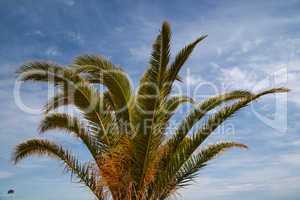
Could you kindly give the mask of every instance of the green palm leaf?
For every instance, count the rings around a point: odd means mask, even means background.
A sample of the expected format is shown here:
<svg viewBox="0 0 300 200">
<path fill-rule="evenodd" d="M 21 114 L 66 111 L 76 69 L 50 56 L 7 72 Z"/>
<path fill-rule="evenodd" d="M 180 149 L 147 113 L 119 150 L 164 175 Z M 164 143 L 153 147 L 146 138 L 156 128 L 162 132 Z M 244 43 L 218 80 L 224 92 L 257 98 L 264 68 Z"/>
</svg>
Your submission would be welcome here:
<svg viewBox="0 0 300 200">
<path fill-rule="evenodd" d="M 132 93 L 130 82 L 126 74 L 119 68 L 114 65 L 106 59 L 100 56 L 85 55 L 76 58 L 74 62 L 75 67 L 76 71 L 87 75 L 86 79 L 93 83 L 98 83 L 102 84 L 108 88 L 109 94 L 112 102 L 113 102 L 116 113 L 119 117 L 121 119 L 125 122 L 129 122 L 129 110 L 131 101 Z"/>
<path fill-rule="evenodd" d="M 247 149 L 247 146 L 243 144 L 232 142 L 222 142 L 210 145 L 209 145 L 196 154 L 190 157 L 179 170 L 176 175 L 176 187 L 184 187 L 192 181 L 198 175 L 199 169 L 200 169 L 207 165 L 207 162 L 211 160 L 228 149 L 235 148 L 240 148 Z"/>
<path fill-rule="evenodd" d="M 242 90 L 237 90 L 227 93 L 211 97 L 198 104 L 194 110 L 182 121 L 171 140 L 169 140 L 168 145 L 171 152 L 175 150 L 183 139 L 189 132 L 196 123 L 198 122 L 210 111 L 221 105 L 222 103 L 226 103 L 230 101 L 235 100 L 246 98 L 250 98 L 254 95 L 251 92 Z"/>
<path fill-rule="evenodd" d="M 89 164 L 81 164 L 75 156 L 71 155 L 69 151 L 65 150 L 63 147 L 56 144 L 47 140 L 35 139 L 25 141 L 17 146 L 13 155 L 13 162 L 17 163 L 25 158 L 29 156 L 36 155 L 41 155 L 39 156 L 45 155 L 63 161 L 65 165 L 67 170 L 76 175 L 80 180 L 82 182 L 92 190 L 99 200 L 102 200 L 102 190 L 100 186 L 98 189 L 97 182 L 95 178 L 94 173 L 91 169 Z"/>
<path fill-rule="evenodd" d="M 167 72 L 166 76 L 165 77 L 163 89 L 163 96 L 168 96 L 166 95 L 170 94 L 173 84 L 173 83 L 176 79 L 181 68 L 189 57 L 198 43 L 199 43 L 207 37 L 207 35 L 205 35 L 200 37 L 193 42 L 189 44 L 181 50 L 180 50 L 178 54 L 176 55 L 175 60 L 171 65 Z"/>
<path fill-rule="evenodd" d="M 169 64 L 170 54 L 170 47 L 171 33 L 171 29 L 169 24 L 167 23 L 169 22 L 164 22 L 162 26 L 161 35 L 161 51 L 159 73 L 159 87 L 161 87 L 162 82 L 165 75 L 165 72 L 167 68 L 168 62 Z"/>
<path fill-rule="evenodd" d="M 78 82 L 82 80 L 80 76 L 79 76 L 70 69 L 64 67 L 53 63 L 45 62 L 33 62 L 25 64 L 16 72 L 19 76 L 20 80 L 25 81 L 31 80 L 32 81 L 48 82 L 52 82 L 55 84 L 61 84 L 65 83 L 66 84 L 70 81 L 74 83 Z"/>
<path fill-rule="evenodd" d="M 57 129 L 67 131 L 67 133 L 73 134 L 75 137 L 79 138 L 88 149 L 95 160 L 97 160 L 97 155 L 105 149 L 105 145 L 102 142 L 102 138 L 98 138 L 94 135 L 90 134 L 84 124 L 77 118 L 64 113 L 52 113 L 48 115 L 41 121 L 39 129 L 40 129 L 40 133 L 45 133 L 45 132 L 50 130 Z"/>
<path fill-rule="evenodd" d="M 175 150 L 175 152 L 173 152 L 166 158 L 161 161 L 166 162 L 164 165 L 165 167 L 159 175 L 157 179 L 158 183 L 156 184 L 164 185 L 171 181 L 178 171 L 183 165 L 192 155 L 195 151 L 214 130 L 227 119 L 237 112 L 239 110 L 247 106 L 251 102 L 264 95 L 275 93 L 279 93 L 289 91 L 284 88 L 276 88 L 267 90 L 247 98 L 246 97 L 237 102 L 232 105 L 226 106 L 216 113 L 209 117 L 206 123 L 190 137 L 186 137 L 182 140 L 180 144 Z M 172 141 L 169 145 L 174 143 Z"/>
<path fill-rule="evenodd" d="M 176 173 L 173 180 L 169 183 L 165 185 L 163 194 L 160 198 L 166 198 L 176 189 L 183 188 L 189 186 L 194 179 L 196 178 L 199 173 L 199 170 L 206 166 L 208 161 L 212 160 L 213 159 L 225 151 L 232 148 L 240 148 L 247 149 L 247 146 L 243 144 L 232 142 L 220 142 L 215 144 L 209 145 L 194 155 L 191 156 Z"/>
</svg>

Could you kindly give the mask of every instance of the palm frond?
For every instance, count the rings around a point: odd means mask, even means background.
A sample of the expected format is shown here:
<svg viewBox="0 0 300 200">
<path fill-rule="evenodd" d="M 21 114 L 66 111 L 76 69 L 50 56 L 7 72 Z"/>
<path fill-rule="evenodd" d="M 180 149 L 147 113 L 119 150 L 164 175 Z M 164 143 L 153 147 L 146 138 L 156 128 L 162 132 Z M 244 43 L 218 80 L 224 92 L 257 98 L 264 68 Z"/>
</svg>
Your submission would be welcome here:
<svg viewBox="0 0 300 200">
<path fill-rule="evenodd" d="M 88 55 L 77 57 L 74 62 L 75 67 L 77 72 L 84 73 L 82 74 L 87 74 L 86 79 L 93 83 L 98 83 L 102 84 L 107 87 L 117 115 L 125 122 L 129 122 L 129 109 L 131 101 L 132 93 L 131 85 L 129 80 L 127 76 L 124 71 L 114 65 L 108 60 L 100 56 Z"/>
<path fill-rule="evenodd" d="M 275 93 L 279 93 L 286 92 L 287 90 L 280 88 L 273 88 L 275 89 L 266 90 L 251 97 L 242 99 L 236 103 L 232 105 L 226 106 L 221 109 L 216 113 L 210 116 L 205 124 L 192 135 L 188 142 L 183 144 L 179 149 L 178 153 L 180 154 L 184 154 L 186 158 L 186 159 L 183 159 L 181 163 L 184 163 L 188 157 L 198 148 L 215 129 L 227 119 L 231 117 L 238 111 L 242 108 L 243 108 L 249 105 L 249 103 L 259 98 L 264 95 Z"/>
<path fill-rule="evenodd" d="M 185 96 L 175 96 L 171 97 L 162 103 L 159 108 L 156 114 L 156 116 L 154 124 L 154 132 L 159 132 L 164 133 L 169 123 L 170 118 L 174 115 L 176 110 L 183 104 L 188 103 L 194 103 L 194 101 L 192 98 Z"/>
<path fill-rule="evenodd" d="M 192 98 L 185 96 L 173 96 L 166 100 L 161 107 L 160 111 L 164 113 L 172 113 L 176 111 L 180 105 L 184 104 L 185 103 L 194 103 L 194 100 Z"/>
<path fill-rule="evenodd" d="M 144 81 L 149 81 L 154 82 L 158 80 L 161 63 L 161 48 L 162 38 L 161 34 L 159 34 L 154 42 L 152 46 L 152 50 L 151 55 L 149 62 L 150 65 L 148 69 L 145 73 L 143 77 L 140 82 L 142 83 Z"/>
<path fill-rule="evenodd" d="M 164 78 L 165 72 L 167 68 L 168 62 L 169 64 L 170 54 L 170 46 L 171 34 L 171 30 L 170 26 L 168 22 L 164 22 L 162 26 L 161 35 L 161 54 L 160 58 L 159 77 L 159 87 L 161 87 L 162 82 Z"/>
<path fill-rule="evenodd" d="M 163 33 L 159 34 L 154 42 L 150 62 L 150 66 L 141 79 L 135 100 L 135 106 L 132 115 L 132 121 L 136 134 L 135 138 L 133 139 L 134 157 L 134 168 L 136 169 L 133 176 L 137 186 L 137 193 L 140 195 L 143 193 L 142 188 L 149 183 L 146 179 L 148 173 L 153 169 L 154 165 L 153 165 L 158 148 L 163 138 L 163 133 L 152 131 L 155 129 L 154 124 L 156 118 L 155 114 L 160 104 L 160 88 L 162 77 L 164 69 L 160 69 L 166 67 L 161 65 L 161 60 L 167 65 L 168 55 L 168 31 L 167 23 L 162 29 Z M 164 49 L 162 53 L 162 43 L 165 44 Z M 164 35 L 164 42 L 162 40 L 162 34 Z"/>
<path fill-rule="evenodd" d="M 92 72 L 99 72 L 99 69 L 108 70 L 113 69 L 114 67 L 114 65 L 109 61 L 105 58 L 99 55 L 90 55 L 86 54 L 88 55 L 83 55 L 79 56 L 76 58 L 75 59 L 73 63 L 74 63 L 74 67 L 78 66 L 77 72 L 85 72 L 83 73 Z M 99 76 L 99 74 L 94 74 L 95 76 Z M 93 71 L 94 70 L 96 71 Z"/>
<path fill-rule="evenodd" d="M 73 104 L 83 112 L 88 120 L 98 125 L 100 129 L 104 132 L 105 130 L 101 122 L 101 118 L 98 112 L 94 110 L 102 111 L 101 105 L 99 101 L 99 96 L 98 92 L 73 70 L 69 68 L 65 68 L 58 65 L 45 62 L 32 62 L 21 67 L 18 73 L 20 74 L 21 80 L 26 81 L 28 80 L 53 82 L 55 84 L 59 84 L 62 90 L 62 91 L 51 99 L 45 107 L 46 113 L 61 106 L 64 106 L 69 104 Z"/>
<path fill-rule="evenodd" d="M 60 107 L 64 106 L 68 106 L 72 101 L 70 97 L 67 96 L 65 92 L 61 92 L 57 94 L 56 94 L 48 100 L 48 102 L 44 105 L 43 110 L 45 115 L 46 114 L 59 108 Z"/>
<path fill-rule="evenodd" d="M 17 72 L 19 76 L 20 80 L 25 81 L 32 80 L 30 81 L 48 82 L 52 82 L 55 84 L 60 84 L 67 83 L 70 81 L 74 83 L 81 81 L 81 77 L 79 76 L 70 69 L 64 67 L 56 64 L 55 63 L 45 62 L 40 62 L 36 61 L 38 62 L 32 62 L 25 64 L 22 66 L 20 68 Z"/>
<path fill-rule="evenodd" d="M 85 82 L 80 82 L 75 85 L 69 84 L 67 89 L 62 91 L 54 96 L 45 106 L 45 112 L 47 113 L 60 107 L 61 106 L 74 105 L 83 115 L 88 122 L 93 126 L 97 127 L 101 136 L 106 135 L 106 128 L 105 124 L 109 123 L 104 121 L 110 120 L 107 118 L 112 114 L 106 111 L 104 107 L 105 103 L 104 102 L 104 96 L 97 91 L 94 87 Z"/>
<path fill-rule="evenodd" d="M 238 90 L 227 93 L 211 97 L 198 104 L 194 110 L 183 120 L 176 131 L 174 135 L 168 142 L 168 147 L 170 151 L 171 152 L 175 151 L 180 143 L 189 132 L 196 123 L 201 120 L 203 116 L 204 116 L 210 111 L 221 105 L 223 103 L 225 103 L 229 101 L 247 98 L 250 98 L 255 95 L 248 91 L 242 90 Z"/>
<path fill-rule="evenodd" d="M 190 145 L 187 149 L 188 149 L 186 153 L 190 154 L 194 152 L 197 147 L 212 133 L 215 129 L 227 119 L 231 117 L 238 111 L 242 108 L 246 107 L 247 106 L 253 101 L 265 95 L 277 93 L 284 93 L 289 91 L 288 89 L 284 88 L 273 88 L 271 89 L 265 90 L 249 98 L 245 98 L 234 104 L 229 106 L 226 106 L 216 113 L 209 117 L 206 123 L 198 130 L 196 132 L 192 137 Z"/>
<path fill-rule="evenodd" d="M 189 57 L 198 43 L 199 43 L 207 37 L 207 35 L 205 35 L 200 37 L 193 42 L 184 47 L 182 50 L 181 49 L 177 55 L 176 54 L 175 60 L 167 71 L 167 75 L 165 77 L 163 89 L 163 93 L 165 97 L 166 96 L 169 94 L 170 94 L 173 84 L 173 83 L 176 79 L 181 68 Z"/>
<path fill-rule="evenodd" d="M 245 149 L 249 148 L 245 145 L 240 143 L 232 142 L 227 142 L 229 141 L 225 142 L 221 142 L 210 145 L 199 151 L 196 155 L 192 155 L 182 166 L 180 169 L 173 174 L 169 174 L 168 181 L 169 182 L 165 182 L 161 194 L 160 198 L 164 199 L 172 195 L 172 192 L 178 189 L 183 188 L 189 186 L 192 181 L 196 178 L 199 173 L 199 170 L 206 166 L 208 162 L 216 157 L 225 151 L 232 148 L 238 148 Z M 180 159 L 180 157 L 177 158 Z"/>
<path fill-rule="evenodd" d="M 260 97 L 268 94 L 281 93 L 285 93 L 290 91 L 290 89 L 284 87 L 280 87 L 278 88 L 273 88 L 265 90 L 255 95 L 254 99 L 258 99 Z"/>
<path fill-rule="evenodd" d="M 85 125 L 76 117 L 71 116 L 65 113 L 52 113 L 48 115 L 41 121 L 39 129 L 41 133 L 45 133 L 47 131 L 55 129 L 63 130 L 70 134 L 71 134 L 80 139 L 90 152 L 96 162 L 98 154 L 101 152 L 105 149 L 105 145 L 103 144 L 101 140 L 103 138 L 97 138 L 96 135 L 89 134 L 87 129 Z"/>
<path fill-rule="evenodd" d="M 81 92 L 75 93 L 73 88 L 73 94 L 70 95 L 71 91 L 61 92 L 58 93 L 50 99 L 44 107 L 44 113 L 47 114 L 52 111 L 56 111 L 60 107 L 72 105 L 79 109 L 86 117 L 86 119 L 95 124 L 100 121 L 96 119 L 101 117 L 101 122 L 100 126 L 105 129 L 112 128 L 113 121 L 115 120 L 114 109 L 108 92 L 104 92 L 103 94 L 98 93 L 93 87 L 83 87 L 82 94 L 81 96 L 80 93 Z M 75 103 L 79 101 L 74 101 L 74 99 L 80 99 L 83 94 L 87 94 L 85 96 L 90 103 L 85 105 Z M 79 97 L 75 97 L 74 94 L 80 95 Z M 95 96 L 89 97 L 93 94 L 97 94 Z M 79 86 L 78 90 L 80 90 L 81 86 Z M 92 110 L 95 113 L 91 113 Z M 98 116 L 94 116 L 97 114 Z M 97 127 L 100 125 L 96 125 Z"/>
<path fill-rule="evenodd" d="M 160 120 L 168 121 L 170 118 L 174 113 L 182 104 L 189 103 L 194 103 L 194 101 L 192 98 L 185 96 L 175 96 L 171 97 L 162 103 L 159 108 L 157 112 L 157 115 L 156 122 L 162 121 Z"/>
<path fill-rule="evenodd" d="M 198 175 L 199 169 L 200 169 L 207 165 L 207 162 L 213 159 L 220 154 L 229 149 L 234 148 L 241 148 L 245 149 L 249 148 L 246 145 L 234 142 L 219 142 L 208 146 L 195 155 L 191 156 L 184 164 L 179 170 L 176 174 L 176 187 L 184 187 L 188 185 L 191 180 L 192 182 L 194 178 Z"/>
<path fill-rule="evenodd" d="M 17 146 L 13 155 L 13 159 L 14 163 L 17 163 L 25 158 L 29 156 L 36 155 L 40 156 L 45 155 L 57 159 L 61 161 L 65 164 L 67 170 L 76 175 L 80 180 L 82 182 L 91 189 L 91 190 L 99 200 L 102 200 L 102 188 L 97 186 L 97 180 L 95 174 L 91 169 L 89 164 L 83 164 L 74 156 L 67 150 L 66 150 L 61 146 L 47 140 L 37 139 L 32 139 L 24 142 L 18 145 Z"/>
<path fill-rule="evenodd" d="M 140 199 L 143 199 L 144 189 L 147 188 L 150 183 L 154 180 L 155 176 L 155 172 L 159 166 L 158 158 L 161 156 L 162 152 L 158 148 L 161 144 L 163 140 L 163 135 L 159 132 L 154 132 L 146 134 L 137 134 L 133 140 L 133 166 L 134 170 L 132 174 L 134 182 L 136 183 L 136 187 L 137 193 Z"/>
<path fill-rule="evenodd" d="M 140 81 L 139 86 L 135 100 L 135 106 L 132 115 L 132 123 L 136 124 L 140 124 L 141 120 L 143 119 L 143 115 L 145 115 L 145 113 L 150 113 L 148 117 L 148 118 L 152 118 L 151 115 L 155 109 L 157 105 L 158 100 L 159 96 L 159 75 L 161 55 L 161 35 L 158 35 L 155 42 L 154 43 L 152 48 L 153 48 L 150 61 L 149 60 L 150 65 L 148 69 L 144 74 Z"/>
<path fill-rule="evenodd" d="M 205 140 L 215 129 L 227 119 L 232 116 L 239 110 L 247 106 L 251 102 L 264 95 L 268 94 L 286 92 L 287 90 L 283 88 L 273 88 L 275 89 L 266 90 L 262 92 L 247 98 L 246 97 L 231 105 L 223 107 L 221 110 L 209 117 L 206 123 L 190 137 L 185 137 L 181 142 L 174 152 L 172 152 L 171 156 L 166 160 L 161 160 L 166 162 L 165 167 L 157 179 L 164 184 L 170 181 L 174 175 L 182 166 L 192 155 L 195 151 Z"/>
</svg>

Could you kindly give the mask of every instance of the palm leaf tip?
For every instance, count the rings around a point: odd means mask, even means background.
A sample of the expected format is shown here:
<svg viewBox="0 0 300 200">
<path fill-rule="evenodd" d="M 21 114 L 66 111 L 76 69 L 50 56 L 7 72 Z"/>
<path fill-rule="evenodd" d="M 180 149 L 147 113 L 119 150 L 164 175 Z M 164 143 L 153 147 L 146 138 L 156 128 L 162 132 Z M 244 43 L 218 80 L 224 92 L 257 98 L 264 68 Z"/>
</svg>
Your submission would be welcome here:
<svg viewBox="0 0 300 200">
<path fill-rule="evenodd" d="M 267 89 L 253 96 L 254 99 L 256 99 L 262 96 L 270 94 L 283 93 L 291 92 L 290 91 L 290 89 L 283 87 L 277 87 L 279 88 L 275 88 Z"/>
<path fill-rule="evenodd" d="M 164 22 L 162 26 L 162 29 L 160 34 L 161 36 L 161 49 L 160 62 L 159 77 L 160 81 L 163 79 L 165 71 L 169 62 L 170 56 L 170 48 L 171 34 L 171 30 L 170 26 L 168 22 Z"/>
<path fill-rule="evenodd" d="M 220 142 L 210 145 L 208 145 L 205 149 L 201 150 L 198 154 L 198 159 L 200 159 L 203 163 L 201 164 L 204 164 L 209 161 L 213 159 L 219 155 L 230 149 L 235 148 L 244 149 L 248 149 L 248 146 L 244 144 L 235 142 Z"/>
<path fill-rule="evenodd" d="M 290 89 L 284 87 L 280 87 L 278 88 L 274 88 L 267 90 L 264 91 L 264 94 L 275 93 L 283 93 L 290 92 Z"/>
<path fill-rule="evenodd" d="M 203 40 L 208 37 L 208 34 L 205 34 L 201 36 L 197 39 L 196 40 L 194 43 L 198 43 L 202 41 Z"/>
<path fill-rule="evenodd" d="M 14 150 L 12 157 L 12 162 L 15 164 L 19 163 L 22 160 L 27 157 L 32 155 L 36 155 L 49 154 L 53 149 L 54 144 L 49 141 L 45 140 L 33 139 L 29 140 L 28 140 L 17 145 Z"/>
</svg>

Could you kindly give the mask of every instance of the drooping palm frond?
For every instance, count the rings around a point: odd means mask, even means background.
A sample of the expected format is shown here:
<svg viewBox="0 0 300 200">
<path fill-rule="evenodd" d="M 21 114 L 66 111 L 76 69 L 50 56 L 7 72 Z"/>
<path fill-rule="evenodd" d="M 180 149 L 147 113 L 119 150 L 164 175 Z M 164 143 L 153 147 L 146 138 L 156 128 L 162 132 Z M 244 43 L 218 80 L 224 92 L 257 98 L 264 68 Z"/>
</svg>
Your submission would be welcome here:
<svg viewBox="0 0 300 200">
<path fill-rule="evenodd" d="M 83 83 L 81 83 L 76 85 L 76 87 L 71 89 L 72 90 L 73 89 L 72 93 L 73 95 L 72 100 L 73 98 L 72 104 L 76 106 L 79 109 L 86 119 L 95 125 L 105 134 L 106 130 L 103 124 L 103 119 L 101 114 L 104 110 L 103 105 L 103 95 L 99 93 L 96 89 L 87 84 Z"/>
<path fill-rule="evenodd" d="M 62 106 L 72 105 L 79 109 L 85 118 L 91 125 L 96 126 L 101 138 L 108 131 L 106 131 L 109 121 L 106 120 L 111 120 L 111 114 L 103 107 L 105 106 L 104 99 L 104 95 L 100 94 L 97 90 L 85 82 L 80 82 L 75 85 L 71 85 L 65 86 L 69 89 L 64 89 L 53 97 L 45 106 L 45 112 L 47 113 L 53 110 L 55 110 Z"/>
<path fill-rule="evenodd" d="M 232 142 L 220 142 L 208 146 L 201 150 L 195 155 L 192 155 L 184 164 L 178 171 L 174 177 L 173 176 L 174 179 L 164 186 L 164 188 L 160 198 L 164 199 L 171 195 L 175 190 L 189 186 L 194 179 L 196 178 L 199 173 L 199 170 L 207 165 L 207 162 L 211 160 L 220 154 L 229 149 L 234 148 L 241 148 L 245 149 L 249 148 L 246 145 L 238 143 Z"/>
<path fill-rule="evenodd" d="M 238 143 L 232 142 L 220 142 L 215 144 L 209 145 L 196 154 L 190 157 L 179 170 L 176 175 L 176 187 L 186 187 L 189 182 L 193 181 L 199 172 L 199 169 L 207 165 L 207 162 L 211 160 L 221 153 L 228 149 L 236 147 L 237 148 L 241 148 L 245 149 L 249 148 L 246 145 Z"/>
<path fill-rule="evenodd" d="M 36 61 L 38 62 L 33 62 L 25 64 L 22 66 L 20 68 L 17 72 L 19 76 L 20 80 L 25 81 L 32 80 L 30 81 L 51 82 L 57 84 L 64 84 L 62 83 L 68 84 L 69 81 L 75 83 L 82 80 L 80 76 L 79 76 L 70 69 L 64 67 L 54 63 L 46 62 L 40 62 Z"/>
<path fill-rule="evenodd" d="M 74 156 L 67 150 L 66 150 L 61 146 L 47 140 L 37 139 L 32 139 L 24 142 L 20 144 L 16 147 L 13 155 L 13 159 L 14 163 L 18 163 L 21 160 L 29 156 L 36 155 L 40 156 L 45 155 L 63 161 L 65 165 L 67 170 L 78 177 L 82 183 L 83 183 L 91 189 L 99 200 L 102 200 L 102 192 L 103 192 L 102 188 L 98 186 L 96 178 L 95 173 L 91 168 L 89 164 L 83 164 Z"/>
<path fill-rule="evenodd" d="M 96 90 L 88 85 L 85 80 L 81 77 L 73 70 L 55 64 L 51 64 L 46 62 L 32 62 L 21 67 L 18 73 L 20 74 L 21 80 L 25 81 L 29 80 L 46 82 L 44 81 L 52 82 L 57 85 L 58 83 L 63 91 L 54 97 L 46 106 L 46 111 L 52 110 L 64 105 L 73 104 L 83 111 L 87 119 L 94 123 L 98 125 L 100 129 L 104 132 L 104 127 L 101 127 L 101 118 L 98 111 L 102 111 L 101 106 L 99 95 L 100 96 Z"/>
<path fill-rule="evenodd" d="M 113 127 L 110 125 L 114 123 L 115 117 L 113 105 L 109 96 L 108 92 L 104 92 L 103 94 L 98 93 L 94 88 L 90 87 L 84 87 L 80 86 L 76 88 L 80 91 L 75 93 L 71 94 L 72 91 L 60 92 L 51 98 L 44 107 L 44 113 L 47 114 L 52 111 L 56 111 L 60 107 L 72 105 L 79 109 L 85 117 L 85 119 L 99 127 L 104 130 Z M 74 101 L 74 99 L 80 99 L 83 94 L 86 97 L 85 106 L 83 101 Z M 97 95 L 91 95 L 95 93 Z M 101 119 L 101 122 L 98 120 Z"/>
<path fill-rule="evenodd" d="M 131 103 L 132 93 L 131 85 L 126 73 L 106 59 L 100 56 L 85 55 L 76 58 L 74 62 L 74 66 L 77 72 L 87 74 L 86 78 L 89 82 L 102 84 L 107 87 L 111 100 L 113 103 L 116 113 L 120 119 L 128 123 L 130 118 L 129 113 L 129 108 Z"/>
<path fill-rule="evenodd" d="M 102 152 L 105 150 L 105 146 L 102 142 L 101 139 L 103 138 L 97 138 L 96 135 L 91 135 L 93 134 L 89 133 L 87 127 L 76 117 L 71 116 L 65 113 L 52 113 L 48 115 L 41 121 L 39 128 L 40 132 L 41 133 L 45 133 L 46 131 L 55 130 L 53 129 L 63 130 L 70 134 L 71 134 L 80 139 L 90 152 L 94 159 L 97 160 L 97 156 Z"/>
</svg>

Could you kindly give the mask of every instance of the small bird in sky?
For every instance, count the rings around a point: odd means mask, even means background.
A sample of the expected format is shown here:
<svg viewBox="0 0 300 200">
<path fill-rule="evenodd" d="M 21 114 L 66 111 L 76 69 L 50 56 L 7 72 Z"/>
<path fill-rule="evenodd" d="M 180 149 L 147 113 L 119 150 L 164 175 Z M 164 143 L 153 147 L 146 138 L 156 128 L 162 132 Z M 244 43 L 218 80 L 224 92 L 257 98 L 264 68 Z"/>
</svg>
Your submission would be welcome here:
<svg viewBox="0 0 300 200">
<path fill-rule="evenodd" d="M 14 194 L 16 192 L 12 189 L 8 190 L 7 194 Z"/>
</svg>

